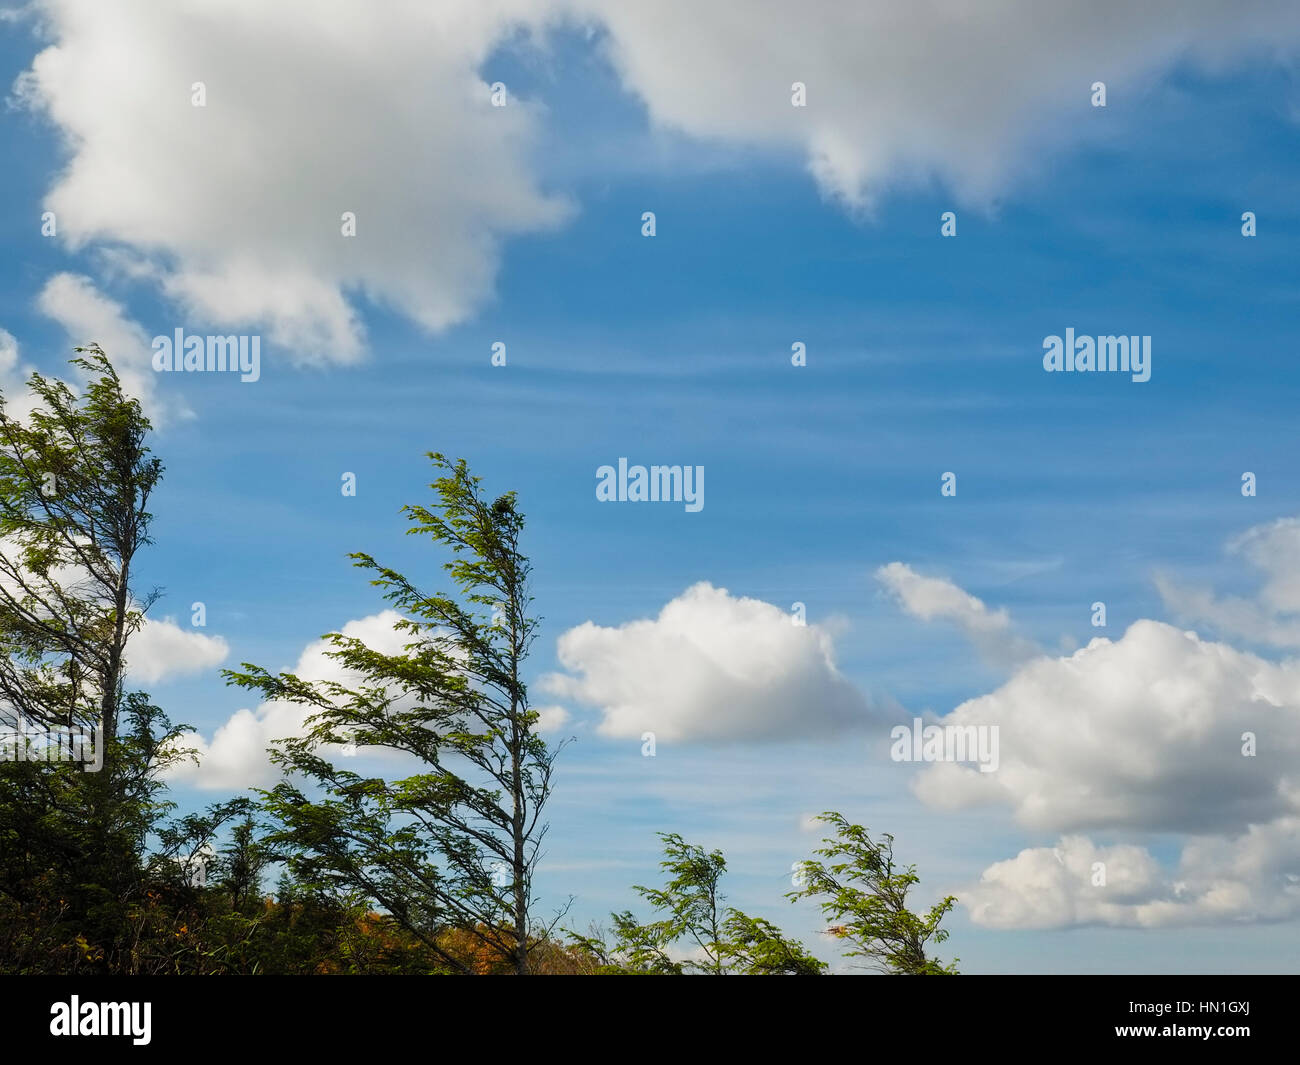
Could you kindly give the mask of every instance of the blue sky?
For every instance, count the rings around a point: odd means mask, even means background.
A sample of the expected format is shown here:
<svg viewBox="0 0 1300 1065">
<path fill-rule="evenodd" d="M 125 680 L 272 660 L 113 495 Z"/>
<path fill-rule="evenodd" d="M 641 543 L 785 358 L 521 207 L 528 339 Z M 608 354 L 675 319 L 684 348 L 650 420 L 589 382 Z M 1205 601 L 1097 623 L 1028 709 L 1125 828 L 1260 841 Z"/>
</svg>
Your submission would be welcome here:
<svg viewBox="0 0 1300 1065">
<path fill-rule="evenodd" d="M 1300 489 L 1294 466 L 1300 169 L 1295 70 L 1208 3 L 1183 52 L 1135 48 L 1094 76 L 1108 80 L 1107 107 L 1090 106 L 1091 76 L 1060 86 L 1033 68 L 1011 96 L 1050 101 L 1028 118 L 990 94 L 989 144 L 1016 127 L 993 179 L 918 101 L 907 151 L 867 168 L 860 202 L 814 167 L 799 137 L 760 137 L 746 111 L 728 135 L 672 119 L 672 79 L 724 74 L 654 72 L 612 15 L 537 25 L 532 37 L 464 13 L 465 35 L 488 43 L 458 52 L 456 17 L 432 59 L 473 89 L 504 81 L 527 123 L 510 158 L 529 184 L 512 225 L 413 191 L 420 210 L 473 221 L 471 238 L 404 249 L 400 262 L 463 256 L 489 278 L 440 328 L 421 323 L 396 272 L 343 268 L 340 292 L 365 337 L 354 353 L 274 343 L 277 309 L 213 282 L 258 207 L 300 198 L 359 212 L 359 243 L 386 199 L 363 178 L 334 200 L 310 150 L 267 160 L 259 180 L 225 203 L 214 156 L 189 160 L 214 215 L 230 209 L 230 250 L 202 235 L 142 231 L 128 192 L 63 181 L 75 161 L 122 144 L 141 180 L 184 145 L 146 128 L 150 106 L 104 71 L 97 91 L 114 101 L 107 120 L 76 77 L 48 77 L 1 116 L 0 319 L 23 365 L 60 373 L 71 343 L 187 331 L 260 333 L 267 338 L 259 382 L 205 374 L 155 375 L 150 398 L 167 473 L 142 581 L 166 589 L 155 611 L 187 628 L 192 601 L 207 604 L 206 635 L 227 641 L 225 660 L 290 669 L 314 639 L 383 607 L 344 555 L 361 549 L 432 581 L 442 558 L 403 533 L 402 504 L 427 500 L 429 449 L 466 457 L 490 490 L 519 492 L 544 630 L 532 660 L 535 700 L 569 712 L 542 886 L 545 905 L 575 893 L 573 926 L 632 903 L 629 884 L 655 882 L 659 830 L 727 851 L 732 901 L 816 943 L 817 914 L 782 901 L 791 865 L 817 843 L 806 816 L 828 808 L 897 837 L 900 854 L 920 867 L 922 899 L 950 891 L 1010 917 L 990 921 L 959 905 L 947 949 L 968 972 L 1293 971 L 1300 941 L 1294 756 L 1300 749 L 1300 685 L 1291 686 L 1287 566 Z M 607 671 L 625 680 L 675 668 L 632 634 L 610 645 L 638 662 L 561 663 L 556 640 L 585 621 L 609 629 L 652 618 L 699 581 L 786 613 L 798 601 L 834 656 L 806 675 L 808 704 L 751 708 L 737 686 L 726 741 L 664 740 L 649 760 L 634 737 L 601 735 L 602 705 L 545 692 L 546 674 Z M 992 643 L 1032 642 L 1046 669 L 1097 680 L 1038 713 L 1098 739 L 1096 749 L 1143 765 L 1096 784 L 1124 801 L 1092 818 L 1018 819 L 1067 755 L 1030 743 L 1012 689 L 1035 662 L 989 652 Z M 1024 771 L 1000 802 L 969 804 L 943 780 L 917 795 L 918 768 L 889 760 L 887 727 L 982 699 L 964 720 L 1001 722 L 1004 747 Z M 1158 868 L 1108 908 L 1092 909 L 1027 858 L 984 892 L 968 890 L 993 865 L 1059 847 L 1062 835 L 1141 850 Z M 1258 819 L 1214 817 L 1215 767 L 1241 755 L 1210 742 L 1236 730 L 1257 661 L 1277 669 L 1279 719 L 1263 730 L 1279 761 L 1261 758 Z M 87 8 L 53 2 L 0 25 L 0 80 L 12 85 L 46 47 L 86 64 L 99 56 Z M 1173 715 L 1148 729 L 1141 700 L 1089 713 L 1125 680 L 1107 658 L 1068 664 L 1093 638 L 1137 643 L 1140 619 L 1199 633 L 1201 644 L 1133 652 L 1154 671 L 1151 700 Z M 1065 331 L 1151 335 L 1152 379 L 1043 372 L 1042 339 Z M 705 467 L 705 508 L 597 502 L 595 469 L 618 459 Z M 205 665 L 150 685 L 158 702 L 206 739 L 250 701 Z M 474 170 L 475 156 L 439 152 L 438 124 L 410 159 L 371 158 L 377 186 L 438 187 L 444 171 Z M 862 694 L 864 726 L 831 734 L 812 726 L 827 667 Z M 167 46 L 178 70 L 217 70 L 177 17 L 137 47 Z M 900 87 L 847 71 L 835 90 L 867 109 Z M 80 277 L 121 313 L 105 317 L 102 303 L 48 297 L 52 277 Z M 336 106 L 347 80 L 298 86 L 301 114 Z M 943 584 L 890 589 L 876 571 L 895 561 Z M 283 259 L 262 249 L 271 278 L 318 261 L 290 240 Z M 195 774 L 176 786 L 184 805 L 230 793 Z M 1293 48 L 1296 19 L 1261 3 L 1257 18 Z M 425 135 L 386 112 L 372 118 L 396 144 Z M 775 88 L 788 95 L 779 28 L 770 26 Z M 840 113 L 813 117 L 837 134 L 867 137 Z M 57 204 L 63 236 L 41 237 L 41 212 Z M 1173 30 L 1156 20 L 1128 29 L 1155 42 Z M 1185 794 L 1186 818 L 1147 813 Z M 813 102 L 822 69 L 799 53 Z M 234 89 L 208 73 L 213 110 Z M 1201 739 L 1161 745 L 1180 721 Z M 940 237 L 940 215 L 957 211 L 957 237 Z M 957 473 L 957 497 L 940 497 L 943 472 Z M 1242 211 L 1256 212 L 1258 236 L 1242 237 Z M 240 155 L 240 141 L 212 140 L 211 152 Z M 340 495 L 341 473 L 357 474 L 356 498 Z M 657 235 L 641 236 L 641 212 L 656 212 Z M 1242 472 L 1257 474 L 1258 495 L 1241 496 Z M 1107 603 L 1107 627 L 1089 624 L 1096 600 Z M 493 342 L 507 344 L 507 366 L 489 364 Z M 229 120 L 237 130 L 259 121 L 254 107 Z M 807 366 L 790 365 L 793 342 L 807 345 Z M 143 9 L 123 5 L 124 36 Z M 1050 899 L 1028 920 L 1025 897 Z M 1225 544 L 1259 529 L 1235 554 Z M 1108 53 L 1088 38 L 1079 55 Z"/>
</svg>

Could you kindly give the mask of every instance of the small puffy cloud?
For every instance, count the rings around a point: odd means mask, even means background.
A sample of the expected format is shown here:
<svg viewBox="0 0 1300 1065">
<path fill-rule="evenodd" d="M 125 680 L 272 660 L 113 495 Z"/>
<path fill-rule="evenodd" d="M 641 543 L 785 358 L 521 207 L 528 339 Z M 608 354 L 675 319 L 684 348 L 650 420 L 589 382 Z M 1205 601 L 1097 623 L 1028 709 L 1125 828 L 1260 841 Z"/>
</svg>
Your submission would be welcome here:
<svg viewBox="0 0 1300 1065">
<path fill-rule="evenodd" d="M 1262 582 L 1254 597 L 1217 596 L 1209 589 L 1186 585 L 1164 574 L 1156 575 L 1156 584 L 1168 610 L 1185 623 L 1204 623 L 1225 635 L 1264 645 L 1289 648 L 1300 647 L 1300 518 L 1283 518 L 1248 530 L 1228 543 L 1227 550 L 1230 555 L 1242 558 L 1261 575 Z"/>
<path fill-rule="evenodd" d="M 879 568 L 874 575 L 908 614 L 923 621 L 943 620 L 955 624 L 972 642 L 984 657 L 999 665 L 1010 665 L 1033 657 L 1040 652 L 1035 644 L 1013 633 L 1010 617 L 1005 610 L 991 610 L 980 600 L 946 579 L 921 576 L 902 562 L 893 562 Z"/>
<path fill-rule="evenodd" d="M 800 815 L 798 823 L 799 831 L 807 833 L 825 831 L 826 827 L 821 820 L 821 814 L 805 813 Z"/>
<path fill-rule="evenodd" d="M 127 394 L 138 399 L 152 417 L 161 413 L 155 394 L 155 374 L 152 368 L 151 339 L 140 325 L 129 318 L 123 306 L 101 293 L 89 277 L 61 272 L 49 279 L 38 297 L 38 310 L 62 326 L 74 346 L 97 341 L 111 361 Z"/>
<path fill-rule="evenodd" d="M 1274 613 L 1300 614 L 1300 518 L 1283 518 L 1270 523 L 1252 528 L 1230 542 L 1229 553 L 1242 556 L 1263 574 L 1265 581 L 1259 593 L 1260 604 Z"/>
<path fill-rule="evenodd" d="M 602 715 L 597 732 L 611 738 L 638 738 L 647 730 L 666 742 L 756 740 L 827 735 L 869 723 L 869 707 L 863 696 L 835 667 L 831 635 L 816 625 L 794 625 L 791 615 L 766 601 L 733 596 L 726 590 L 701 581 L 664 606 L 657 617 L 606 628 L 589 621 L 564 633 L 558 640 L 558 657 L 566 672 L 544 677 L 543 688 L 559 696 L 597 707 Z"/>
<path fill-rule="evenodd" d="M 134 681 L 148 684 L 213 668 L 225 660 L 229 652 L 227 642 L 220 636 L 209 636 L 191 629 L 182 628 L 171 618 L 156 619 L 146 618 L 142 626 L 129 640 L 127 648 L 127 674 Z"/>
<path fill-rule="evenodd" d="M 229 649 L 225 639 L 180 627 L 173 618 L 153 618 L 145 616 L 140 628 L 127 640 L 125 670 L 132 682 L 151 684 L 213 668 L 225 660 Z M 21 538 L 8 536 L 0 539 L 0 586 L 6 594 L 21 600 L 31 595 L 47 603 L 65 599 L 103 602 L 104 587 L 91 578 L 89 570 L 79 564 L 53 566 L 39 578 L 23 564 L 24 548 Z M 48 617 L 57 617 L 57 611 L 41 611 Z"/>
<path fill-rule="evenodd" d="M 6 382 L 20 371 L 20 365 L 17 340 L 6 330 L 0 328 L 0 374 L 3 374 Z"/>
<path fill-rule="evenodd" d="M 197 733 L 186 734 L 179 745 L 196 750 L 199 764 L 187 761 L 172 770 L 171 779 L 209 790 L 232 790 L 269 785 L 279 778 L 279 770 L 270 761 L 267 752 L 274 740 L 303 734 L 310 709 L 293 703 L 268 699 L 252 709 L 241 708 L 215 730 L 209 740 Z M 361 640 L 382 654 L 399 654 L 411 636 L 394 628 L 401 615 L 389 609 L 376 615 L 348 622 L 340 631 L 343 635 Z M 316 640 L 304 650 L 292 672 L 305 680 L 356 684 L 359 678 L 326 654 L 333 646 L 324 640 Z"/>
<path fill-rule="evenodd" d="M 571 716 L 565 707 L 554 705 L 531 708 L 539 715 L 534 727 L 534 731 L 543 735 L 552 734 L 565 727 Z"/>
<path fill-rule="evenodd" d="M 8 331 L 0 328 L 0 391 L 3 395 L 7 416 L 20 420 L 26 417 L 37 404 L 25 383 L 32 369 L 21 362 L 18 343 Z"/>
</svg>

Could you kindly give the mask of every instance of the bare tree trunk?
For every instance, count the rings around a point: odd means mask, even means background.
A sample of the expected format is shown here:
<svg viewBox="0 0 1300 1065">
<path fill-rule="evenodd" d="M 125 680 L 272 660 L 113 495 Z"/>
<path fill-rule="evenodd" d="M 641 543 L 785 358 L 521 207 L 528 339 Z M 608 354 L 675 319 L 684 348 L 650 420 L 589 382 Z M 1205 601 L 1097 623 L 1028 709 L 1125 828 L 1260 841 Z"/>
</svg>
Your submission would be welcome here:
<svg viewBox="0 0 1300 1065">
<path fill-rule="evenodd" d="M 516 975 L 528 974 L 527 910 L 528 878 L 527 860 L 525 850 L 526 834 L 523 775 L 523 745 L 519 724 L 518 677 L 519 649 L 516 626 L 516 605 L 511 603 L 511 668 L 514 687 L 511 698 L 512 819 L 514 892 L 515 958 Z M 512 588 L 511 599 L 517 598 L 518 592 Z"/>
<path fill-rule="evenodd" d="M 115 591 L 114 601 L 115 613 L 113 639 L 109 649 L 107 668 L 104 675 L 101 708 L 105 752 L 116 736 L 117 700 L 122 671 L 127 613 L 130 605 L 129 584 L 129 559 L 124 558 Z"/>
</svg>

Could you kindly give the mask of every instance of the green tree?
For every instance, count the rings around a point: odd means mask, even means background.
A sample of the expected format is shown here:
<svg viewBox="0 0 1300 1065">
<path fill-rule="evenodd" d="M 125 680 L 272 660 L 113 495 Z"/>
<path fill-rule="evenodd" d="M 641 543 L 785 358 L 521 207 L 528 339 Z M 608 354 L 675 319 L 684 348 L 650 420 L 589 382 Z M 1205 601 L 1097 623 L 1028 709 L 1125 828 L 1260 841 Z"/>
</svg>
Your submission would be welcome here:
<svg viewBox="0 0 1300 1065">
<path fill-rule="evenodd" d="M 166 818 L 175 805 L 165 798 L 164 772 L 184 755 L 175 742 L 186 727 L 173 725 L 144 693 L 129 692 L 119 708 L 120 726 L 100 772 L 89 773 L 76 763 L 0 762 L 0 925 L 23 935 L 0 936 L 0 971 L 55 973 L 80 971 L 138 973 L 150 949 L 144 927 L 156 921 L 157 913 L 146 919 L 158 857 L 146 855 L 150 837 L 167 831 Z"/>
<path fill-rule="evenodd" d="M 17 731 L 101 732 L 99 771 L 88 772 L 81 762 L 9 761 L 0 764 L 0 910 L 25 933 L 7 938 L 0 966 L 11 971 L 133 971 L 138 941 L 131 917 L 146 892 L 143 854 L 150 834 L 170 808 L 163 795 L 162 771 L 180 755 L 173 744 L 180 731 L 144 693 L 124 690 L 128 645 L 154 595 L 137 596 L 131 586 L 136 552 L 149 542 L 149 501 L 163 470 L 146 445 L 150 426 L 137 401 L 127 396 L 108 358 L 96 344 L 71 361 L 89 376 L 81 393 L 36 372 L 28 380 L 32 409 L 21 418 L 11 414 L 12 397 L 0 396 L 0 730 L 9 740 Z"/>
<path fill-rule="evenodd" d="M 611 974 L 681 975 L 691 973 L 714 975 L 821 975 L 827 966 L 809 954 L 798 942 L 787 938 L 773 924 L 726 906 L 719 886 L 727 865 L 721 851 L 708 852 L 673 833 L 660 833 L 666 859 L 660 864 L 669 877 L 663 888 L 633 887 L 662 917 L 641 924 L 630 911 L 611 914 L 613 943 L 598 931 L 586 936 L 570 933 L 576 946 L 598 959 L 600 972 Z M 682 959 L 671 957 L 675 946 Z"/>
<path fill-rule="evenodd" d="M 552 785 L 553 752 L 536 733 L 521 669 L 538 627 L 527 590 L 530 564 L 519 548 L 524 521 L 511 492 L 489 503 L 463 460 L 453 462 L 435 453 L 434 507 L 403 507 L 410 523 L 407 533 L 431 538 L 453 553 L 444 565 L 461 597 L 422 591 L 408 578 L 361 552 L 350 556 L 402 615 L 397 628 L 411 638 L 399 654 L 382 653 L 360 639 L 332 633 L 330 654 L 357 682 L 309 681 L 244 663 L 243 672 L 226 671 L 230 682 L 310 709 L 307 733 L 279 743 L 272 757 L 285 769 L 311 782 L 316 790 L 311 797 L 290 776 L 262 796 L 277 825 L 267 843 L 282 850 L 295 877 L 309 887 L 363 893 L 457 972 L 471 972 L 473 967 L 446 947 L 445 930 L 459 929 L 524 975 L 535 942 L 533 876 L 546 826 L 540 819 Z M 350 743 L 402 753 L 418 761 L 422 771 L 398 780 L 361 776 L 327 759 L 322 745 Z"/>
<path fill-rule="evenodd" d="M 262 876 L 274 857 L 257 834 L 257 828 L 253 814 L 250 810 L 241 821 L 233 827 L 230 840 L 218 854 L 219 862 L 217 870 L 220 885 L 229 893 L 232 907 L 237 910 L 245 910 L 256 905 L 262 897 Z"/>
<path fill-rule="evenodd" d="M 942 944 L 950 934 L 939 926 L 957 900 L 953 895 L 943 899 L 921 917 L 907 908 L 907 893 L 919 880 L 913 865 L 900 867 L 894 859 L 892 834 L 873 839 L 866 828 L 852 824 L 838 812 L 824 812 L 818 819 L 834 828 L 836 836 L 824 840 L 825 846 L 813 852 L 822 860 L 813 859 L 802 864 L 802 887 L 787 896 L 792 899 L 815 898 L 829 923 L 828 932 L 850 945 L 845 956 L 867 959 L 870 967 L 885 973 L 905 975 L 956 974 L 956 959 L 947 965 L 926 955 L 927 943 Z"/>
<path fill-rule="evenodd" d="M 98 345 L 89 345 L 72 361 L 91 378 L 80 396 L 64 382 L 33 373 L 28 383 L 36 404 L 26 418 L 13 418 L 0 395 L 0 707 L 10 719 L 38 727 L 103 725 L 106 749 L 111 749 L 116 732 L 128 642 L 157 593 L 138 598 L 132 590 L 132 567 L 137 551 L 150 542 L 148 502 L 163 472 L 145 442 L 151 427 L 138 402 L 126 396 L 111 363 Z"/>
</svg>

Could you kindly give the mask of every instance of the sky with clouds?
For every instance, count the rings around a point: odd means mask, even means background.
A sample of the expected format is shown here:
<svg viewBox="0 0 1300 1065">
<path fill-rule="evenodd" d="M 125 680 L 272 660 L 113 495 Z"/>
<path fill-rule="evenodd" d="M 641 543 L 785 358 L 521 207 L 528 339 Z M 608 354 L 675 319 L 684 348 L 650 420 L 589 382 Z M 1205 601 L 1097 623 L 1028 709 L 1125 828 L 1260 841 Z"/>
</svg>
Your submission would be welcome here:
<svg viewBox="0 0 1300 1065">
<path fill-rule="evenodd" d="M 192 732 L 203 763 L 176 775 L 175 795 L 186 808 L 274 779 L 265 745 L 302 727 L 300 712 L 223 686 L 218 669 L 244 662 L 336 678 L 320 636 L 337 629 L 395 650 L 394 617 L 344 556 L 362 550 L 412 574 L 433 577 L 442 558 L 404 533 L 401 505 L 427 501 L 428 450 L 466 457 L 491 492 L 518 491 L 543 625 L 529 680 L 548 735 L 578 739 L 563 751 L 540 884 L 543 910 L 574 895 L 573 927 L 632 903 L 630 885 L 655 881 L 660 830 L 727 852 L 731 899 L 830 954 L 813 908 L 782 899 L 828 808 L 894 837 L 922 875 L 917 902 L 958 894 L 947 952 L 968 972 L 1293 971 L 1300 943 L 1300 480 L 1295 468 L 1300 215 L 1300 7 L 1278 0 L 952 4 L 647 0 L 221 0 L 5 0 L 1 15 L 0 390 L 20 408 L 29 370 L 66 374 L 71 345 L 99 340 L 152 414 L 166 471 L 143 581 L 164 591 L 132 647 L 131 674 Z M 261 377 L 154 371 L 151 340 L 176 331 L 261 336 Z M 893 761 L 889 729 L 914 720 L 999 730 L 999 768 Z M 1151 376 L 1043 372 L 1043 339 L 1064 333 L 1151 336 Z M 619 462 L 705 467 L 704 506 L 598 501 L 596 469 Z"/>
</svg>

